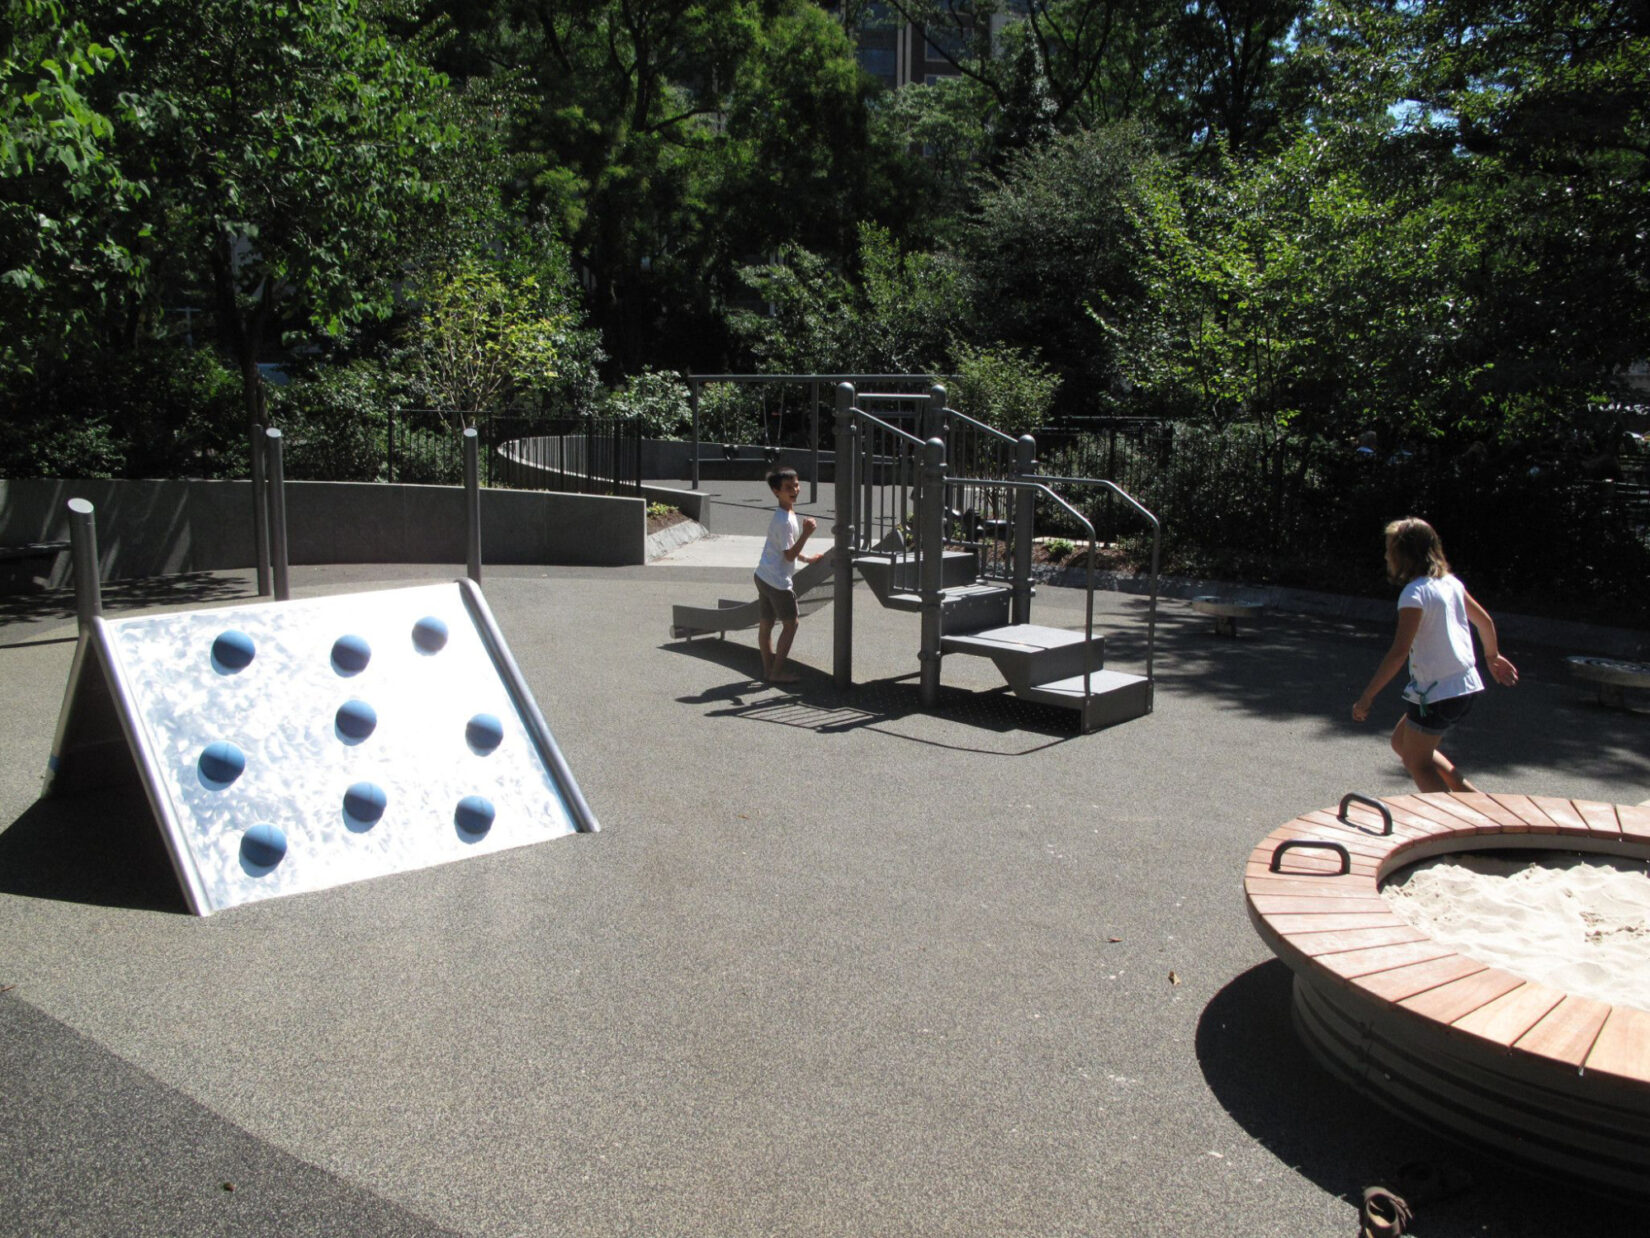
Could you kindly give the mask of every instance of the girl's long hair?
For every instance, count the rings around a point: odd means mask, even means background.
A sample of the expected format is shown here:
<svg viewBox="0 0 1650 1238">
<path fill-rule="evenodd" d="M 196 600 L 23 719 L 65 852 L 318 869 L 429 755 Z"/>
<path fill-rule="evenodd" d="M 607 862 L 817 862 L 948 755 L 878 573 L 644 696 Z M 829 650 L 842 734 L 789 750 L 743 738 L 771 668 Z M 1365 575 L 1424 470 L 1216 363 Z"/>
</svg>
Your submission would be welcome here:
<svg viewBox="0 0 1650 1238">
<path fill-rule="evenodd" d="M 1395 583 L 1402 583 L 1419 576 L 1442 577 L 1451 571 L 1439 536 L 1432 526 L 1421 518 L 1408 517 L 1390 522 L 1384 531 L 1390 558 L 1390 576 Z"/>
</svg>

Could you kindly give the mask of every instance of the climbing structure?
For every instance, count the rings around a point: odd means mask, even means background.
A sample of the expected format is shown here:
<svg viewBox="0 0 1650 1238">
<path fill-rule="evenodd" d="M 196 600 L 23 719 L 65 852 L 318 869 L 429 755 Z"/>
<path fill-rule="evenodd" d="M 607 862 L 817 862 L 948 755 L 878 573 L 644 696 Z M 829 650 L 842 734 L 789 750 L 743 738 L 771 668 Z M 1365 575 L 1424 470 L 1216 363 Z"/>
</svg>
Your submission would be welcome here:
<svg viewBox="0 0 1650 1238">
<path fill-rule="evenodd" d="M 1037 472 L 1035 439 L 1028 435 L 1016 439 L 946 406 L 946 389 L 935 385 L 925 401 L 861 392 L 845 382 L 836 389 L 836 564 L 853 566 L 835 573 L 834 677 L 839 688 L 852 685 L 853 578 L 856 571 L 883 606 L 915 613 L 921 622 L 921 694 L 926 707 L 936 704 L 944 655 L 990 656 L 1017 697 L 1077 711 L 1081 730 L 1087 733 L 1152 711 L 1159 522 L 1108 479 L 1050 477 Z M 1107 490 L 1140 516 L 1154 534 L 1144 674 L 1106 668 L 1103 636 L 1093 630 L 1094 527 L 1065 495 L 1084 488 Z M 1088 534 L 1088 570 L 1085 627 L 1079 632 L 1032 623 L 1031 560 L 1037 499 L 1060 509 Z"/>
</svg>

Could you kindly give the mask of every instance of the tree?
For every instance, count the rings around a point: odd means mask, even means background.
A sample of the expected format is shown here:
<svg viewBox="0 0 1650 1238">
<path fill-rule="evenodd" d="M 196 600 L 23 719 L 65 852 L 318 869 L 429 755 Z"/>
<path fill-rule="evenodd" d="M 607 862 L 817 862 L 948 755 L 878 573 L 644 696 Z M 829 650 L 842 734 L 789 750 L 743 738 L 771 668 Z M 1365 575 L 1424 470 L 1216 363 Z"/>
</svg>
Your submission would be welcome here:
<svg viewBox="0 0 1650 1238">
<path fill-rule="evenodd" d="M 99 315 L 140 272 L 142 263 L 132 246 L 140 233 L 132 215 L 143 189 L 123 172 L 114 151 L 115 119 L 97 99 L 96 79 L 113 74 L 123 60 L 118 46 L 95 39 L 88 27 L 51 0 L 5 0 L 0 23 L 0 371 L 32 372 L 43 359 L 60 357 L 76 329 Z"/>
<path fill-rule="evenodd" d="M 1089 406 L 1117 384 L 1119 373 L 1116 345 L 1088 316 L 1090 305 L 1117 321 L 1148 311 L 1141 264 L 1159 217 L 1152 203 L 1171 171 L 1139 125 L 1127 124 L 1063 136 L 1044 147 L 1019 153 L 989 186 L 967 228 L 963 248 L 983 337 L 1038 351 L 1063 379 L 1062 398 L 1067 407 Z"/>
<path fill-rule="evenodd" d="M 535 399 L 541 407 L 557 403 L 581 412 L 595 403 L 600 354 L 594 332 L 582 326 L 567 250 L 547 229 L 515 228 L 501 235 L 484 249 L 428 268 L 407 289 L 411 312 L 397 359 L 408 378 L 414 397 L 455 415 L 461 429 L 478 415 Z"/>
<path fill-rule="evenodd" d="M 230 0 L 142 0 L 125 10 L 136 92 L 142 101 L 127 150 L 149 160 L 142 172 L 158 213 L 155 246 L 204 282 L 223 347 L 242 378 L 247 421 L 260 418 L 258 362 L 271 338 L 288 325 L 310 335 L 339 336 L 358 323 L 387 313 L 410 249 L 444 199 L 436 174 L 441 161 L 459 146 L 459 134 L 438 114 L 445 83 L 386 33 L 355 0 L 318 0 L 303 4 L 246 5 Z"/>
</svg>

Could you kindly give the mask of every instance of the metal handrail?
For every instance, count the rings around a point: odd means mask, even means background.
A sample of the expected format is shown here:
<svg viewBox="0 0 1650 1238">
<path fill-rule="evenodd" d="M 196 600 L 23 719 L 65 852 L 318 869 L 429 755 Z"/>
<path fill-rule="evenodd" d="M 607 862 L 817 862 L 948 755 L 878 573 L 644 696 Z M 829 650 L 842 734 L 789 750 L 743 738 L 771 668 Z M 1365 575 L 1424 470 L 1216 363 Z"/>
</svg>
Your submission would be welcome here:
<svg viewBox="0 0 1650 1238">
<path fill-rule="evenodd" d="M 922 447 L 924 440 L 857 407 L 850 407 L 849 414 L 878 427 L 888 431 L 911 444 Z"/>
<path fill-rule="evenodd" d="M 1147 681 L 1153 683 L 1153 661 L 1155 645 L 1155 626 L 1160 558 L 1161 523 L 1157 517 L 1115 483 L 1106 479 L 1061 477 L 1037 475 L 1035 480 L 1052 484 L 1071 485 L 1094 485 L 1103 487 L 1122 499 L 1146 519 L 1153 531 L 1153 543 L 1151 557 L 1151 575 L 1148 618 Z M 1090 525 L 1091 555 L 1093 543 L 1093 529 Z"/>
<path fill-rule="evenodd" d="M 1015 444 L 1018 440 L 1013 436 L 953 408 L 947 407 L 943 411 L 944 415 L 961 419 L 965 423 L 977 429 L 982 430 L 1009 444 Z"/>
<path fill-rule="evenodd" d="M 1093 639 L 1094 575 L 1095 529 L 1087 518 L 1040 479 L 980 479 L 964 478 L 946 478 L 949 483 L 1001 486 L 1005 488 L 1039 491 L 1062 507 L 1088 531 L 1088 550 L 1086 564 L 1086 593 L 1085 638 L 1086 646 L 1092 646 Z M 1085 652 L 1083 677 L 1085 716 L 1088 701 L 1092 698 L 1090 660 Z M 1150 641 L 1148 647 L 1148 683 L 1151 678 Z"/>
</svg>

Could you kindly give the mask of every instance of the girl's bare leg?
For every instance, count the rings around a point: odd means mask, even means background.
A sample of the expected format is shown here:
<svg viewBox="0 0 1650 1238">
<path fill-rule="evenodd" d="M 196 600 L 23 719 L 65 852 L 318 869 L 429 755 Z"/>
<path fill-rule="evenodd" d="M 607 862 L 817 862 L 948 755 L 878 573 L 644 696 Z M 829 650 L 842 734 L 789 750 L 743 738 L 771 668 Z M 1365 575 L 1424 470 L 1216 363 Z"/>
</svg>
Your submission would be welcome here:
<svg viewBox="0 0 1650 1238">
<path fill-rule="evenodd" d="M 1461 792 L 1476 791 L 1475 787 L 1461 775 L 1454 765 L 1438 748 L 1440 738 L 1409 727 L 1407 717 L 1401 717 L 1392 734 L 1391 745 L 1418 788 L 1424 792 L 1450 791 Z"/>
</svg>

